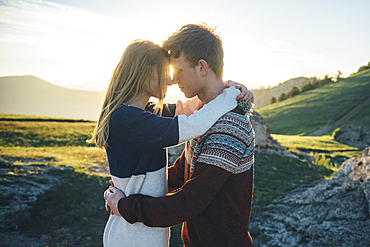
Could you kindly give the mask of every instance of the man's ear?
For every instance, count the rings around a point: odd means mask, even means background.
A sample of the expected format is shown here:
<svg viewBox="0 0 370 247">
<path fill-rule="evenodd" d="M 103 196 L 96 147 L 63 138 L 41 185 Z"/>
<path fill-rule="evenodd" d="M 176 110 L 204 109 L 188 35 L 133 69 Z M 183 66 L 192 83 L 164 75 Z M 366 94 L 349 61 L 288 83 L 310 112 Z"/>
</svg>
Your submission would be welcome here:
<svg viewBox="0 0 370 247">
<path fill-rule="evenodd" d="M 201 59 L 198 61 L 198 65 L 200 73 L 201 76 L 205 76 L 207 74 L 208 70 L 208 64 L 205 60 Z"/>
</svg>

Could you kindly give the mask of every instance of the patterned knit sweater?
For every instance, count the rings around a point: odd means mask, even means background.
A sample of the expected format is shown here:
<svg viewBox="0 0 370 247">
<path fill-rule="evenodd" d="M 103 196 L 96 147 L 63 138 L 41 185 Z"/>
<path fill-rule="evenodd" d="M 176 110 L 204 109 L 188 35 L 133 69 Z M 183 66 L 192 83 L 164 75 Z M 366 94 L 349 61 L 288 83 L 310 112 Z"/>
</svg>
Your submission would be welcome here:
<svg viewBox="0 0 370 247">
<path fill-rule="evenodd" d="M 169 192 L 182 188 L 178 192 L 157 198 L 138 194 L 129 196 L 120 200 L 118 206 L 121 215 L 130 223 L 141 222 L 148 226 L 172 226 L 184 222 L 183 226 L 182 237 L 186 247 L 199 246 L 252 246 L 252 240 L 248 231 L 248 227 L 251 211 L 253 187 L 254 139 L 254 131 L 247 116 L 237 113 L 238 108 L 221 117 L 207 133 L 199 138 L 188 142 L 183 153 L 169 170 Z"/>
<path fill-rule="evenodd" d="M 237 104 L 235 98 L 241 92 L 233 87 L 224 90 L 224 92 L 191 116 L 161 117 L 139 108 L 122 105 L 111 114 L 107 152 L 109 167 L 112 179 L 115 185 L 127 195 L 139 193 L 156 197 L 165 195 L 168 191 L 167 180 L 167 164 L 166 147 L 170 147 L 204 134 L 223 114 L 234 108 Z M 104 231 L 103 241 L 104 247 L 119 246 L 168 246 L 169 234 L 169 228 L 150 228 L 141 223 L 130 224 L 121 217 L 114 215 L 109 218 Z"/>
</svg>

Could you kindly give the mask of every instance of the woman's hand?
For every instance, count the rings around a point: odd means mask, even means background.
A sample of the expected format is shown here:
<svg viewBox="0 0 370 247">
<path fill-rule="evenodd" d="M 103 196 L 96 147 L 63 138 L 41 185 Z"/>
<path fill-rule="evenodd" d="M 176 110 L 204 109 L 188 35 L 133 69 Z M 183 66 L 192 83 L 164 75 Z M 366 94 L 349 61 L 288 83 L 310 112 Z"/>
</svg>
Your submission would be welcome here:
<svg viewBox="0 0 370 247">
<path fill-rule="evenodd" d="M 229 87 L 233 86 L 241 91 L 241 93 L 237 96 L 236 100 L 250 102 L 250 103 L 254 103 L 254 97 L 253 93 L 249 90 L 247 88 L 245 85 L 235 82 L 231 80 L 229 80 L 223 83 L 228 87 Z"/>
<path fill-rule="evenodd" d="M 118 203 L 121 198 L 125 198 L 126 197 L 124 193 L 119 189 L 113 186 L 111 186 L 104 192 L 105 206 L 105 207 L 107 211 L 111 210 L 111 215 L 114 215 L 121 216 L 118 209 Z"/>
</svg>

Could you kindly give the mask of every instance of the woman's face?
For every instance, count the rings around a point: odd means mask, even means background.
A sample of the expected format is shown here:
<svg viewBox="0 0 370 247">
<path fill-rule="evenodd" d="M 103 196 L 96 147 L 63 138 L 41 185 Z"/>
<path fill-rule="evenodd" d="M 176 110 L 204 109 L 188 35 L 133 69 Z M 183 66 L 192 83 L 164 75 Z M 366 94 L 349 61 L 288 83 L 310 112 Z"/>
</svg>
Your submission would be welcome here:
<svg viewBox="0 0 370 247">
<path fill-rule="evenodd" d="M 168 85 L 172 85 L 172 81 L 169 74 L 168 73 L 168 69 L 165 69 L 164 78 L 163 88 L 161 89 L 160 88 L 158 74 L 158 68 L 154 69 L 153 75 L 149 82 L 147 89 L 148 94 L 153 97 L 155 97 L 159 99 L 160 95 L 160 90 L 163 90 L 162 91 L 163 98 L 165 97 Z M 169 66 L 169 64 L 166 64 L 166 66 Z"/>
</svg>

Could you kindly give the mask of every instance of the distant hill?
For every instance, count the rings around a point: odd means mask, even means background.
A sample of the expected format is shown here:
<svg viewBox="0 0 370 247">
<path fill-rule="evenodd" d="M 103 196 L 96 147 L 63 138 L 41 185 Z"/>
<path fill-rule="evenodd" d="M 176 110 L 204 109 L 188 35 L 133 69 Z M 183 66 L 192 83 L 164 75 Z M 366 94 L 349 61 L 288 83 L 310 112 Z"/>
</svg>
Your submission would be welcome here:
<svg viewBox="0 0 370 247">
<path fill-rule="evenodd" d="M 254 89 L 250 90 L 254 93 L 255 99 L 255 109 L 257 109 L 270 105 L 270 101 L 273 96 L 277 99 L 283 93 L 287 94 L 295 85 L 299 90 L 304 85 L 310 82 L 312 83 L 318 79 L 314 78 L 298 77 L 299 78 L 296 78 L 290 79 L 276 86 L 269 89 Z"/>
<path fill-rule="evenodd" d="M 339 126 L 348 125 L 360 126 L 363 125 L 370 125 L 370 105 L 368 100 L 370 97 L 370 69 L 354 74 L 349 77 L 327 84 L 316 89 L 305 92 L 281 102 L 266 106 L 258 110 L 259 114 L 263 116 L 265 120 L 271 127 L 271 134 L 299 135 L 307 135 L 327 126 L 344 119 L 345 121 L 341 122 Z M 350 116 L 350 119 L 345 119 L 345 116 Z M 329 134 L 332 129 L 327 131 Z"/>
<path fill-rule="evenodd" d="M 34 76 L 12 76 L 10 77 L 0 77 L 0 113 L 13 114 L 18 114 L 44 116 L 59 117 L 77 119 L 83 119 L 96 120 L 101 109 L 102 97 L 100 92 L 77 90 L 63 88 L 52 84 Z"/>
</svg>

